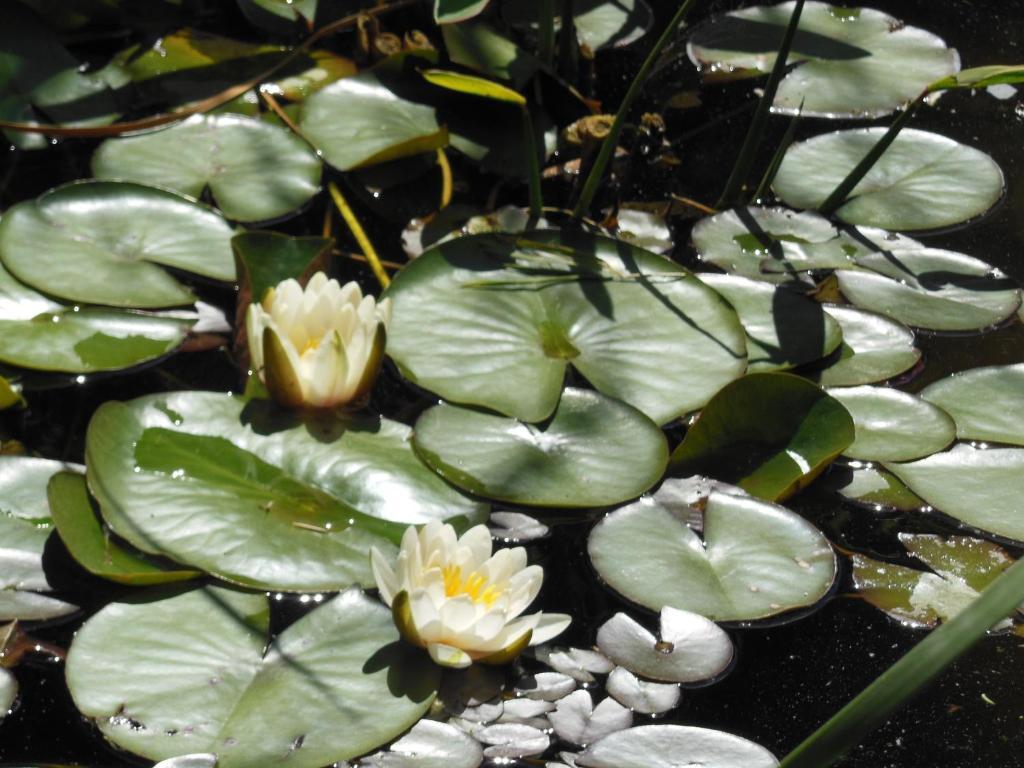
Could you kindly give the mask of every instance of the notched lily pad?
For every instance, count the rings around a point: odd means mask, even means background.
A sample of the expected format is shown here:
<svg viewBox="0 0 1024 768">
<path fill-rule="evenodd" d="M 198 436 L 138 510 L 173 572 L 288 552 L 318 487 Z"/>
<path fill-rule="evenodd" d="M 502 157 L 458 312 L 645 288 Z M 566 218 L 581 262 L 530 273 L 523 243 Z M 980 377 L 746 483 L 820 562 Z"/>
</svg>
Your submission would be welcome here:
<svg viewBox="0 0 1024 768">
<path fill-rule="evenodd" d="M 566 388 L 551 419 L 539 425 L 446 404 L 433 407 L 422 414 L 414 427 L 413 446 L 422 460 L 450 482 L 478 496 L 525 505 L 580 508 L 614 504 L 638 496 L 660 479 L 667 459 L 667 443 L 658 427 L 635 408 L 592 391 Z"/>
<path fill-rule="evenodd" d="M 778 373 L 755 373 L 746 376 L 726 386 L 709 402 L 672 455 L 670 468 L 674 476 L 705 475 L 737 485 L 752 494 L 771 501 L 782 500 L 809 484 L 829 463 L 853 442 L 855 435 L 853 420 L 844 407 L 819 387 L 799 377 Z"/>
<path fill-rule="evenodd" d="M 901 374 L 917 365 L 921 358 L 921 351 L 916 347 L 914 333 L 900 322 L 876 313 L 838 305 L 825 305 L 824 309 L 840 326 L 843 335 L 838 358 L 823 370 L 804 373 L 824 386 L 855 386 L 888 380 Z"/>
<path fill-rule="evenodd" d="M 829 592 L 837 572 L 837 561 L 827 540 L 812 524 L 785 508 L 750 497 L 713 490 L 705 501 L 703 511 L 659 500 L 657 494 L 612 512 L 592 529 L 587 550 L 598 573 L 611 588 L 633 602 L 658 611 L 667 606 L 699 614 L 714 621 L 747 621 L 778 615 L 792 609 L 812 606 Z"/>
<path fill-rule="evenodd" d="M 1019 417 L 1024 411 L 1024 364 L 1013 365 L 980 367 L 958 373 L 929 385 L 919 393 L 922 398 L 942 408 L 952 416 L 956 424 L 957 437 L 966 440 L 989 441 L 1019 445 L 1024 445 L 1024 424 Z"/>
<path fill-rule="evenodd" d="M 235 271 L 230 245 L 232 229 L 219 213 L 171 192 L 128 182 L 84 181 L 61 186 L 9 209 L 0 221 L 0 258 L 15 278 L 41 291 L 65 300 L 119 307 L 169 307 L 193 303 L 194 294 L 162 267 L 170 267 L 220 281 L 234 281 Z"/>
<path fill-rule="evenodd" d="M 855 461 L 834 464 L 822 482 L 824 487 L 834 490 L 848 500 L 875 511 L 894 510 L 907 512 L 920 510 L 927 506 L 925 502 L 915 494 L 900 480 L 894 475 L 886 470 L 869 463 Z"/>
</svg>

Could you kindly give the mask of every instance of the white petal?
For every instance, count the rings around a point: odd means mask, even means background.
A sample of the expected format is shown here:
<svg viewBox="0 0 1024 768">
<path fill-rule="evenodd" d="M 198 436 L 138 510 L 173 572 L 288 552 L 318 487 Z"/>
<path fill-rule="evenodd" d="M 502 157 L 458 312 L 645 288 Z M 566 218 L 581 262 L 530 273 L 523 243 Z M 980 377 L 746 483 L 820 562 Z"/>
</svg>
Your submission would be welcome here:
<svg viewBox="0 0 1024 768">
<path fill-rule="evenodd" d="M 469 596 L 461 595 L 456 597 L 447 599 L 442 606 L 440 612 L 440 619 L 450 639 L 454 640 L 472 628 L 482 612 L 477 604 Z"/>
<path fill-rule="evenodd" d="M 394 597 L 402 589 L 393 570 L 385 558 L 376 547 L 371 547 L 370 556 L 372 572 L 382 600 L 391 607 Z"/>
<path fill-rule="evenodd" d="M 464 668 L 472 665 L 472 658 L 463 650 L 441 643 L 428 643 L 427 649 L 434 662 L 442 666 L 454 668 Z"/>
<path fill-rule="evenodd" d="M 460 557 L 460 566 L 469 571 L 477 571 L 491 557 L 492 549 L 492 541 L 489 529 L 484 525 L 477 525 L 465 532 L 458 541 Z"/>
</svg>

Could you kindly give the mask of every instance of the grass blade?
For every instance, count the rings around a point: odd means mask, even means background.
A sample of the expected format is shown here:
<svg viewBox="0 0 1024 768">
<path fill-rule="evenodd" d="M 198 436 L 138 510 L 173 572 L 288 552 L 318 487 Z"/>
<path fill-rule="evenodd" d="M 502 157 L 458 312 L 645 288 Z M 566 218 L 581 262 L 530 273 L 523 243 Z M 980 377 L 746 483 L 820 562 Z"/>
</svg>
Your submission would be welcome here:
<svg viewBox="0 0 1024 768">
<path fill-rule="evenodd" d="M 651 50 L 638 71 L 620 105 L 608 135 L 605 139 L 587 178 L 580 196 L 573 210 L 573 219 L 579 219 L 586 215 L 616 148 L 623 124 L 633 104 L 642 90 L 648 76 L 658 59 L 661 52 L 675 34 L 695 0 L 685 0 L 681 5 Z"/>
<path fill-rule="evenodd" d="M 743 185 L 748 176 L 761 144 L 769 115 L 779 85 L 785 72 L 788 57 L 803 9 L 804 0 L 797 0 L 794 7 L 773 67 L 741 148 L 720 199 L 714 207 L 720 209 L 731 207 L 738 202 Z"/>
<path fill-rule="evenodd" d="M 1024 599 L 1024 558 L 1008 569 L 962 612 L 952 620 L 936 629 L 787 756 L 779 768 L 827 768 L 832 765 L 883 722 L 897 709 L 938 676 L 944 669 L 984 636 L 988 629 L 1015 610 Z"/>
<path fill-rule="evenodd" d="M 800 106 L 797 114 L 793 116 L 778 146 L 772 159 L 751 199 L 756 204 L 767 193 L 785 154 L 793 140 L 796 128 L 801 116 L 803 101 Z"/>
</svg>

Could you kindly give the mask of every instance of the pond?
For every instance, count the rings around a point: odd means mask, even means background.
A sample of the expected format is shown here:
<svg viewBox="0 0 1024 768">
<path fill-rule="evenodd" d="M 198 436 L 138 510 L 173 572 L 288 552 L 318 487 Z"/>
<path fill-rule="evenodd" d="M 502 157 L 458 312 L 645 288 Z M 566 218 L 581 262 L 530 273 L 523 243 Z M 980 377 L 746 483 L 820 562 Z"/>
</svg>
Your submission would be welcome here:
<svg viewBox="0 0 1024 768">
<path fill-rule="evenodd" d="M 440 27 L 425 2 L 344 20 L 359 5 L 333 0 L 160 1 L 143 11 L 129 2 L 9 0 L 16 9 L 0 35 L 0 87 L 0 120 L 74 125 L 58 138 L 8 130 L 0 185 L 0 639 L 0 708 L 15 696 L 0 724 L 0 765 L 148 766 L 179 754 L 216 752 L 221 765 L 573 765 L 580 766 L 702 764 L 697 732 L 645 731 L 637 726 L 691 725 L 742 737 L 706 736 L 715 768 L 774 765 L 924 638 L 952 619 L 1024 551 L 1018 499 L 1024 467 L 1023 395 L 1024 89 L 1019 72 L 990 87 L 950 89 L 915 111 L 908 127 L 827 220 L 813 212 L 922 88 L 957 70 L 1024 60 L 1024 1 L 874 2 L 857 11 L 808 2 L 760 145 L 736 190 L 724 193 L 794 5 L 697 0 L 640 91 L 601 184 L 586 184 L 612 120 L 579 120 L 618 105 L 678 4 L 574 1 L 580 48 L 536 31 L 542 2 L 439 2 Z M 837 763 L 845 768 L 1024 765 L 1024 629 L 1013 619 L 1001 623 Z M 491 525 L 496 546 L 522 546 L 544 583 L 530 609 L 548 617 L 502 648 L 466 641 L 472 630 L 434 632 L 410 604 L 417 584 L 390 573 L 407 525 L 425 525 L 420 547 L 442 522 Z M 461 572 L 453 556 L 439 589 L 485 612 L 512 586 Z M 295 295 L 282 280 L 296 277 L 327 297 L 296 327 Z M 170 129 L 149 117 L 182 108 L 202 114 Z M 318 320 L 348 303 L 348 314 L 326 342 Z M 280 66 L 292 49 L 333 21 L 337 25 Z M 660 750 L 627 739 L 670 732 Z M 379 301 L 326 283 L 321 269 Z M 117 124 L 133 121 L 144 131 L 118 138 Z M 411 738 L 365 763 L 418 722 Z"/>
</svg>

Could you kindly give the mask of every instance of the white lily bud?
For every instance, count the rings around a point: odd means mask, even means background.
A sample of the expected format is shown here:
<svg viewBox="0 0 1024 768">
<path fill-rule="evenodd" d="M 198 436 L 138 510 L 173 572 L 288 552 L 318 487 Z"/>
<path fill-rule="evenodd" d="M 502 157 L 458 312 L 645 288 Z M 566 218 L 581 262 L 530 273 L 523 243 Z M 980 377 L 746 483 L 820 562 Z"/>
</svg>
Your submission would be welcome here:
<svg viewBox="0 0 1024 768">
<path fill-rule="evenodd" d="M 382 365 L 386 340 L 386 327 L 390 321 L 391 305 L 389 298 L 377 303 L 372 296 L 364 296 L 355 281 L 342 286 L 319 271 L 309 281 L 305 290 L 291 278 L 268 290 L 262 302 L 249 305 L 246 324 L 252 366 L 276 402 L 288 407 L 329 408 L 358 402 L 369 393 Z"/>
<path fill-rule="evenodd" d="M 457 537 L 453 526 L 433 520 L 420 529 L 410 525 L 403 537 L 395 569 L 376 548 L 371 548 L 371 565 L 381 597 L 391 608 L 397 628 L 406 640 L 427 649 L 436 664 L 460 669 L 476 662 L 495 664 L 509 663 L 529 645 L 544 643 L 566 630 L 571 620 L 568 615 L 535 613 L 527 616 L 519 616 L 535 598 L 543 581 L 543 568 L 528 564 L 524 548 L 502 549 L 492 554 L 492 538 L 486 526 L 480 524 Z"/>
</svg>

